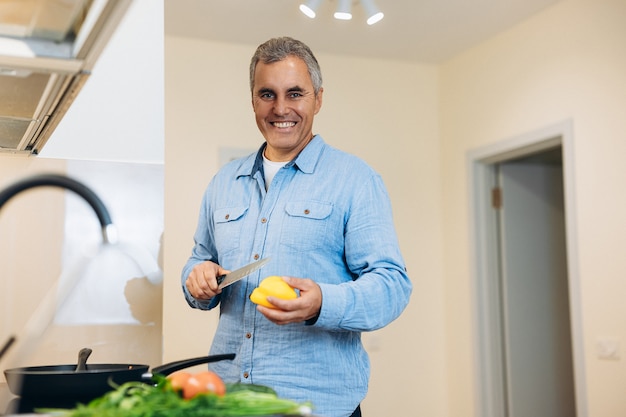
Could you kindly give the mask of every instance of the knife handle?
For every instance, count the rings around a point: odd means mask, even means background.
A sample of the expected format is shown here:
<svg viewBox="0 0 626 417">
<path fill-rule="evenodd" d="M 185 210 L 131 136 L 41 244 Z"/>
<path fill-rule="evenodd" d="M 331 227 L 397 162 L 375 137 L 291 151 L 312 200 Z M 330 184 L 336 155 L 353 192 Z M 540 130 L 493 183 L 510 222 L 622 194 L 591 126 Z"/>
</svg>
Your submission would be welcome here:
<svg viewBox="0 0 626 417">
<path fill-rule="evenodd" d="M 221 275 L 216 278 L 217 280 L 217 284 L 220 285 L 224 279 L 225 279 L 226 275 Z"/>
</svg>

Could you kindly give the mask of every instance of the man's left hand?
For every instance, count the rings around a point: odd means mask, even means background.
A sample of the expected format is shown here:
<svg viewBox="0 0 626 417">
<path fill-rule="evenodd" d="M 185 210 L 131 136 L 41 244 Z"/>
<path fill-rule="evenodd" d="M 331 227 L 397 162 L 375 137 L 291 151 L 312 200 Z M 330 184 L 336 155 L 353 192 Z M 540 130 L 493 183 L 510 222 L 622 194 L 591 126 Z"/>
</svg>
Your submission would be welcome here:
<svg viewBox="0 0 626 417">
<path fill-rule="evenodd" d="M 283 277 L 286 283 L 292 287 L 299 290 L 300 294 L 298 298 L 290 300 L 285 300 L 269 296 L 266 300 L 276 307 L 274 309 L 258 305 L 257 310 L 263 314 L 266 318 L 276 324 L 281 325 L 298 322 L 302 322 L 308 320 L 317 316 L 321 308 L 322 302 L 322 294 L 319 285 L 314 281 L 309 279 L 290 277 Z"/>
</svg>

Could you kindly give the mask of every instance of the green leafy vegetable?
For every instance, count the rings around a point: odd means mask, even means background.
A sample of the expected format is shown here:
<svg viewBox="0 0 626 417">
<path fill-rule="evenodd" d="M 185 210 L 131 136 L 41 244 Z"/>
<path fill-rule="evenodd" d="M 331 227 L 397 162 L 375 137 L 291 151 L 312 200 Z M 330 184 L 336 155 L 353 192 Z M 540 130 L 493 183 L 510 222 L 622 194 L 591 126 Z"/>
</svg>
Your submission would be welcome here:
<svg viewBox="0 0 626 417">
<path fill-rule="evenodd" d="M 306 416 L 311 414 L 311 405 L 298 403 L 287 399 L 279 398 L 271 388 L 259 385 L 235 383 L 227 384 L 227 393 L 221 397 L 211 393 L 202 394 L 188 400 L 182 398 L 179 393 L 173 390 L 168 380 L 158 374 L 155 378 L 156 385 L 147 384 L 142 382 L 128 382 L 116 387 L 111 391 L 87 404 L 80 404 L 74 409 L 41 409 L 35 410 L 56 417 L 239 417 L 266 416 L 279 414 L 297 416 Z"/>
<path fill-rule="evenodd" d="M 276 392 L 271 388 L 263 385 L 253 384 L 247 384 L 236 382 L 238 383 L 230 383 L 226 384 L 226 388 L 228 393 L 232 393 L 238 391 L 252 391 L 266 393 L 276 395 Z"/>
</svg>

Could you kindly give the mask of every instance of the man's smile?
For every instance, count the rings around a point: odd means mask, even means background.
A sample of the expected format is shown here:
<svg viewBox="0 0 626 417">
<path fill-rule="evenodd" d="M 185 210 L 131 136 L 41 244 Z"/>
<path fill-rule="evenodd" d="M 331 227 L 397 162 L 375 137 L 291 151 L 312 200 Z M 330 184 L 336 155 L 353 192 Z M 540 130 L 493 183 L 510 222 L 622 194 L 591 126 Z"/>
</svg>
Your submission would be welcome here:
<svg viewBox="0 0 626 417">
<path fill-rule="evenodd" d="M 272 122 L 272 125 L 278 128 L 287 128 L 295 126 L 296 123 L 294 122 Z"/>
</svg>

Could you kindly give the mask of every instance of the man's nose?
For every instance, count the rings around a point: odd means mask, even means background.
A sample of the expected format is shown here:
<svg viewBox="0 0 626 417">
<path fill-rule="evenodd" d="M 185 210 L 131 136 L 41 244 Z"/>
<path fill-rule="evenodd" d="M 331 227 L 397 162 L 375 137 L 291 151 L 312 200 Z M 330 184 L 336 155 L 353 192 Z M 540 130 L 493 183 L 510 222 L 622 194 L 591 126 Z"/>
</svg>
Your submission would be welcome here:
<svg viewBox="0 0 626 417">
<path fill-rule="evenodd" d="M 274 103 L 274 113 L 277 115 L 283 115 L 287 113 L 288 111 L 288 104 L 285 98 L 276 98 L 275 102 Z"/>
</svg>

